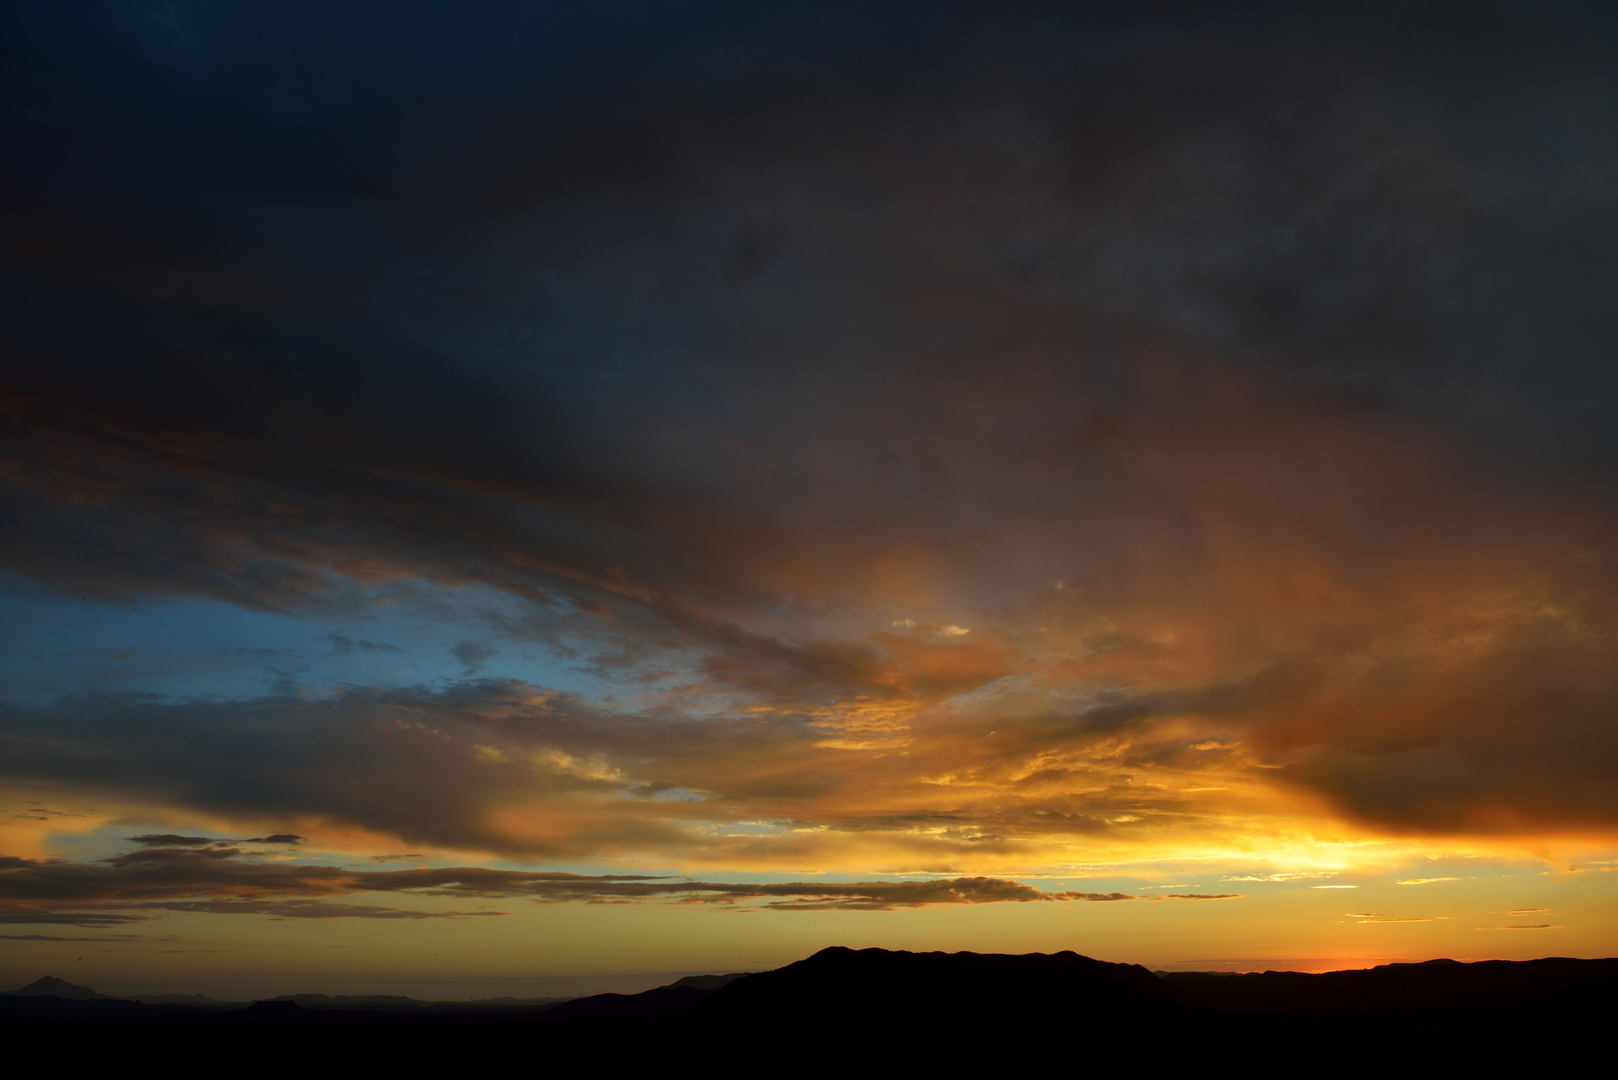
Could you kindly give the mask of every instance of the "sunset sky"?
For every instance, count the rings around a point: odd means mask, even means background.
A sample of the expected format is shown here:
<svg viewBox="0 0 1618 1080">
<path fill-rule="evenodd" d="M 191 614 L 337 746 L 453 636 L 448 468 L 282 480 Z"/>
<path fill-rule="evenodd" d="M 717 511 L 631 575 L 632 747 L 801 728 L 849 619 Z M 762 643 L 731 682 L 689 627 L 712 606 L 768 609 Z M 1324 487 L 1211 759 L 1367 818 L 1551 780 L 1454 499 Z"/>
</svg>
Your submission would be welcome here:
<svg viewBox="0 0 1618 1080">
<path fill-rule="evenodd" d="M 382 992 L 457 998 L 651 986 L 665 973 L 773 968 L 826 946 L 1076 952 L 1156 967 L 1319 970 L 1406 959 L 1618 954 L 1618 9 L 1584 2 L 804 4 L 18 0 L 0 11 L 0 990 L 49 973 L 110 992 Z"/>
</svg>

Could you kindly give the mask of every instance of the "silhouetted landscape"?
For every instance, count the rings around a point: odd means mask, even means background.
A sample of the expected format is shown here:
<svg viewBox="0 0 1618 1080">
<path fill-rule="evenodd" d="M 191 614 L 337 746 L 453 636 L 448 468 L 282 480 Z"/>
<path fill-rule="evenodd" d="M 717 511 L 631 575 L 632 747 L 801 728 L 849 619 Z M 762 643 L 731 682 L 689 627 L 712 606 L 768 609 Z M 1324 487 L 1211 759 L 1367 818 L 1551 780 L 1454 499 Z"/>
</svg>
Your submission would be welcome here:
<svg viewBox="0 0 1618 1080">
<path fill-rule="evenodd" d="M 1051 954 L 918 953 L 834 947 L 774 971 L 688 977 L 636 995 L 602 994 L 568 1000 L 500 998 L 466 1002 L 427 1002 L 399 996 L 298 994 L 248 1003 L 215 1001 L 196 994 L 119 999 L 50 976 L 0 995 L 0 1025 L 54 1039 L 71 1036 L 80 1054 L 167 1045 L 180 1052 L 263 1044 L 267 1028 L 276 1049 L 451 1054 L 491 1045 L 544 1047 L 552 1054 L 610 1054 L 620 1060 L 675 1051 L 805 1049 L 816 1055 L 851 1052 L 889 1056 L 1010 1053 L 1030 1061 L 1139 1055 L 1179 1061 L 1240 1051 L 1438 1056 L 1452 1060 L 1533 1048 L 1545 1039 L 1595 1039 L 1618 1003 L 1618 958 L 1461 962 L 1445 959 L 1325 973 L 1153 972 L 1141 966 L 1099 961 L 1067 951 Z"/>
</svg>

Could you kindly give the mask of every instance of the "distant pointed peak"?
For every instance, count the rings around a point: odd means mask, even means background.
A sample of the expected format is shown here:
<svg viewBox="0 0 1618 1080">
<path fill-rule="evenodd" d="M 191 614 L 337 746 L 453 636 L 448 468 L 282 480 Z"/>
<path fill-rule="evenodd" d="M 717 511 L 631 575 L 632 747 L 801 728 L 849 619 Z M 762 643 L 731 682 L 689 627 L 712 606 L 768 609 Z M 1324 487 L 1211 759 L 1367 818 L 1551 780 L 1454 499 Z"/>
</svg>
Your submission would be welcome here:
<svg viewBox="0 0 1618 1080">
<path fill-rule="evenodd" d="M 4 992 L 7 996 L 33 996 L 50 995 L 71 1000 L 85 1000 L 106 997 L 91 988 L 76 985 L 48 974 L 25 986 L 15 990 Z"/>
</svg>

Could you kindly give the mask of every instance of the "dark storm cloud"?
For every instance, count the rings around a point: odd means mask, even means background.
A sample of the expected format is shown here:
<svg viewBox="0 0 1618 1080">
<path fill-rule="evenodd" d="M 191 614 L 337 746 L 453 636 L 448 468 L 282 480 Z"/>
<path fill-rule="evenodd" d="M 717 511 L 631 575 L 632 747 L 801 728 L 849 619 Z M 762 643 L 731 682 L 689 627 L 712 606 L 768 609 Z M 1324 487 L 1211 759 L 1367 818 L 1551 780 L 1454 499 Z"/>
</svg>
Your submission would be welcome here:
<svg viewBox="0 0 1618 1080">
<path fill-rule="evenodd" d="M 0 336 L 0 566 L 77 598 L 209 597 L 304 614 L 398 582 L 494 585 L 524 605 L 501 629 L 627 687 L 675 685 L 659 707 L 633 716 L 471 684 L 436 694 L 355 690 L 327 701 L 263 700 L 163 705 L 116 697 L 3 716 L 7 773 L 264 822 L 335 821 L 418 842 L 559 855 L 689 844 L 656 785 L 706 792 L 715 821 L 774 817 L 852 832 L 935 829 L 959 849 L 1004 850 L 1028 837 L 1164 827 L 1223 810 L 1131 779 L 1140 770 L 1252 769 L 1376 826 L 1411 831 L 1520 831 L 1612 825 L 1613 480 L 1618 329 L 1618 88 L 1613 14 L 1575 4 L 512 6 L 192 3 L 9 6 L 1 17 Z M 469 637 L 448 648 L 468 676 L 493 669 L 503 644 Z M 520 828 L 501 811 L 538 798 L 563 809 Z M 912 771 L 845 756 L 907 747 Z M 998 716 L 946 700 L 1011 694 Z M 850 612 L 872 615 L 857 633 L 821 629 Z M 338 654 L 391 647 L 333 634 Z"/>
<path fill-rule="evenodd" d="M 1111 4 L 1059 9 L 781 9 L 780 13 L 485 11 L 199 5 L 102 7 L 97 20 L 21 5 L 11 17 L 13 212 L 26 225 L 10 249 L 11 308 L 9 565 L 38 579 L 100 595 L 203 593 L 253 605 L 299 606 L 330 587 L 329 573 L 392 569 L 520 589 L 706 600 L 778 591 L 789 568 L 756 565 L 760 546 L 817 547 L 834 578 L 875 518 L 929 545 L 989 523 L 946 519 L 1045 516 L 1063 493 L 1107 500 L 1109 456 L 1160 392 L 1139 366 L 1168 346 L 1239 365 L 1267 357 L 1288 398 L 1343 410 L 1415 409 L 1528 437 L 1535 451 L 1611 449 L 1600 412 L 1612 326 L 1586 298 L 1613 281 L 1612 210 L 1597 194 L 1614 165 L 1601 134 L 1618 98 L 1600 48 L 1611 28 L 1504 8 L 1326 8 L 1307 18 L 1264 4 L 1167 9 L 1136 19 Z M 1068 488 L 1013 483 L 986 502 L 984 487 L 1041 460 Z M 1536 302 L 1497 302 L 1526 287 Z"/>
</svg>

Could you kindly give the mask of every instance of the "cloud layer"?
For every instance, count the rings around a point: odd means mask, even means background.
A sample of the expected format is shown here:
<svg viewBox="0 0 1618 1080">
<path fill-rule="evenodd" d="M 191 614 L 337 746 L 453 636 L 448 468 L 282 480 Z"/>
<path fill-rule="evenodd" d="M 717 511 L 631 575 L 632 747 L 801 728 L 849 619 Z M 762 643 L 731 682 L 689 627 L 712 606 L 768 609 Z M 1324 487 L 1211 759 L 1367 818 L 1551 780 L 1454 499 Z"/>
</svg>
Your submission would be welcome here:
<svg viewBox="0 0 1618 1080">
<path fill-rule="evenodd" d="M 242 914 L 284 919 L 466 919 L 508 915 L 485 904 L 477 909 L 449 909 L 436 901 L 524 900 L 538 902 L 630 903 L 655 901 L 724 905 L 752 902 L 777 910 L 888 910 L 939 905 L 1044 902 L 1160 900 L 1117 892 L 1047 891 L 1012 881 L 987 877 L 903 881 L 724 883 L 641 875 L 582 875 L 465 867 L 380 871 L 254 861 L 235 848 L 222 846 L 200 851 L 195 848 L 146 848 L 93 863 L 0 858 L 0 923 L 69 925 L 96 928 L 136 923 L 164 913 Z M 350 901 L 380 896 L 427 901 L 426 906 L 404 908 Z M 1236 895 L 1173 894 L 1170 899 L 1229 899 Z M 76 940 L 28 935 L 17 940 Z"/>
<path fill-rule="evenodd" d="M 200 599 L 317 622 L 334 661 L 410 656 L 403 646 L 321 622 L 438 603 L 452 677 L 419 685 L 305 686 L 290 663 L 273 694 L 207 696 L 182 682 L 102 686 L 0 709 L 0 771 L 9 782 L 152 815 L 235 824 L 262 839 L 358 831 L 379 845 L 550 859 L 646 857 L 694 867 L 877 867 L 965 872 L 1142 852 L 1252 850 L 1313 836 L 1610 837 L 1618 826 L 1613 377 L 1618 220 L 1613 17 L 1556 5 L 1179 5 L 772 7 L 770 11 L 369 6 L 192 4 L 11 5 L 1 34 L 8 164 L 0 207 L 0 567 L 62 608 Z M 598 681 L 605 693 L 564 693 L 514 668 L 526 651 Z M 905 904 L 892 893 L 750 893 L 795 907 Z M 271 900 L 172 898 L 170 903 L 306 904 L 296 889 Z"/>
</svg>

